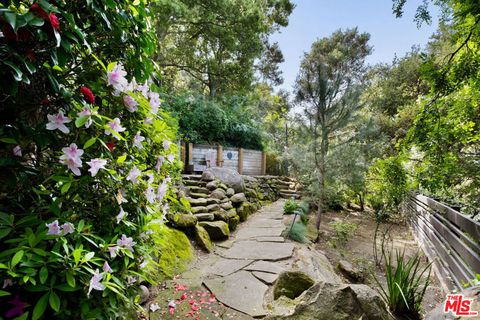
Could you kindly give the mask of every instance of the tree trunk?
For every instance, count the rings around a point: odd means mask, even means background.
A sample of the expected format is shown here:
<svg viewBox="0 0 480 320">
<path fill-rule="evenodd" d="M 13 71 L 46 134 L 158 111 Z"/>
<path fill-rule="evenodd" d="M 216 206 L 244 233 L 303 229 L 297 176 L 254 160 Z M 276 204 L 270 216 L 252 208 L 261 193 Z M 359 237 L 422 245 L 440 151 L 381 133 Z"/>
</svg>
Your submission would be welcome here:
<svg viewBox="0 0 480 320">
<path fill-rule="evenodd" d="M 324 119 L 322 117 L 322 130 L 320 152 L 320 158 L 318 164 L 318 168 L 320 173 L 319 182 L 320 190 L 316 221 L 317 237 L 316 242 L 318 242 L 320 233 L 321 220 L 322 218 L 325 202 L 325 184 L 326 162 L 326 157 L 328 150 L 329 145 L 328 140 L 328 132 L 326 128 Z"/>
</svg>

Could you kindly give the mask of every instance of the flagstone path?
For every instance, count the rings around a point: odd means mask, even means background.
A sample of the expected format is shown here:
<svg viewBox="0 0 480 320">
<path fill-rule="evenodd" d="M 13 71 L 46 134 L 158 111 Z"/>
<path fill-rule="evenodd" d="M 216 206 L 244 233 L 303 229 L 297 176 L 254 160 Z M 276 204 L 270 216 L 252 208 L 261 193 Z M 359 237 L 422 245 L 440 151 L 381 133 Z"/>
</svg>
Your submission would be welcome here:
<svg viewBox="0 0 480 320">
<path fill-rule="evenodd" d="M 268 311 L 266 308 L 268 297 L 271 293 L 271 286 L 282 271 L 290 269 L 293 263 L 292 258 L 296 244 L 284 239 L 281 235 L 285 227 L 283 220 L 283 210 L 284 200 L 279 200 L 270 205 L 264 207 L 248 218 L 246 222 L 239 225 L 238 229 L 229 240 L 216 245 L 213 253 L 200 262 L 191 270 L 182 275 L 183 280 L 192 285 L 203 285 L 216 295 L 217 299 L 225 305 L 253 317 L 261 317 L 266 315 Z"/>
</svg>

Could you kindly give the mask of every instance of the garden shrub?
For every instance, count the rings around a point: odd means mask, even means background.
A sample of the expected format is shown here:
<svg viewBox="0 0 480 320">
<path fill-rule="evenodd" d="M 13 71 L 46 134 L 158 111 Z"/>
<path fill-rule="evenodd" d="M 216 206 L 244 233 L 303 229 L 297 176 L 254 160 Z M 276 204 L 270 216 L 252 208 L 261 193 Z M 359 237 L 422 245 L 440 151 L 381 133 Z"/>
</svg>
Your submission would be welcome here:
<svg viewBox="0 0 480 320">
<path fill-rule="evenodd" d="M 298 202 L 292 199 L 288 199 L 285 203 L 283 208 L 284 212 L 284 214 L 294 214 L 296 210 L 298 210 L 299 207 Z"/>
<path fill-rule="evenodd" d="M 297 242 L 301 243 L 305 243 L 307 238 L 307 227 L 301 221 L 297 221 L 290 226 L 286 227 L 288 228 L 284 231 L 283 235 Z"/>
<path fill-rule="evenodd" d="M 420 254 L 416 253 L 411 257 L 406 257 L 404 252 L 397 249 L 395 253 L 395 263 L 393 260 L 392 254 L 383 250 L 384 266 L 386 282 L 386 287 L 382 286 L 377 278 L 375 277 L 381 295 L 389 307 L 393 314 L 404 317 L 408 319 L 421 319 L 421 304 L 427 288 L 430 282 L 431 263 L 422 268 Z"/>
<path fill-rule="evenodd" d="M 160 107 L 159 88 L 149 78 L 153 70 L 151 55 L 155 47 L 151 15 L 146 1 L 57 1 L 54 5 L 45 0 L 31 1 L 12 1 L 8 9 L 0 4 L 0 92 L 2 117 L 0 131 L 0 277 L 3 281 L 0 293 L 0 317 L 20 316 L 24 319 L 80 318 L 97 319 L 128 318 L 127 314 L 142 310 L 138 304 L 138 286 L 143 282 L 155 283 L 161 273 L 170 274 L 171 250 L 178 251 L 181 257 L 187 257 L 186 242 L 179 238 L 173 243 L 165 241 L 173 236 L 163 225 L 165 215 L 169 210 L 168 202 L 176 197 L 170 186 L 179 175 L 180 163 L 175 159 L 179 149 L 173 142 L 176 138 L 176 121 Z"/>
<path fill-rule="evenodd" d="M 341 246 L 345 246 L 346 244 L 355 233 L 356 230 L 358 226 L 356 224 L 342 221 L 331 221 L 330 224 L 334 231 L 334 236 L 333 234 L 331 243 L 335 248 L 339 245 Z"/>
</svg>

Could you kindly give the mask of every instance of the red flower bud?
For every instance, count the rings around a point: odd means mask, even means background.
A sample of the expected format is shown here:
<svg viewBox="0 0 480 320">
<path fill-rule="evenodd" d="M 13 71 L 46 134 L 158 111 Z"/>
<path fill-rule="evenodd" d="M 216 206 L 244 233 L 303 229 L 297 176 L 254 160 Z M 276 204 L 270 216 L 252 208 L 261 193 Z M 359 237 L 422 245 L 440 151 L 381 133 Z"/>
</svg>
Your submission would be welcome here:
<svg viewBox="0 0 480 320">
<path fill-rule="evenodd" d="M 110 151 L 110 152 L 114 152 L 113 151 L 115 148 L 115 142 L 109 142 L 105 144 L 107 145 L 107 146 Z"/>
<path fill-rule="evenodd" d="M 59 31 L 60 29 L 60 24 L 58 19 L 56 15 L 53 12 L 49 14 L 50 22 L 53 28 Z"/>
<path fill-rule="evenodd" d="M 40 17 L 45 20 L 48 20 L 48 14 L 43 8 L 39 7 L 41 6 L 37 3 L 32 4 L 32 5 L 30 9 L 34 12 Z"/>
<path fill-rule="evenodd" d="M 27 51 L 25 55 L 30 61 L 36 61 L 37 59 L 37 58 L 34 52 L 30 47 L 28 50 L 27 48 Z"/>
<path fill-rule="evenodd" d="M 93 92 L 88 88 L 84 86 L 80 87 L 80 92 L 84 95 L 84 99 L 91 104 L 94 104 L 95 102 L 95 98 Z"/>
</svg>

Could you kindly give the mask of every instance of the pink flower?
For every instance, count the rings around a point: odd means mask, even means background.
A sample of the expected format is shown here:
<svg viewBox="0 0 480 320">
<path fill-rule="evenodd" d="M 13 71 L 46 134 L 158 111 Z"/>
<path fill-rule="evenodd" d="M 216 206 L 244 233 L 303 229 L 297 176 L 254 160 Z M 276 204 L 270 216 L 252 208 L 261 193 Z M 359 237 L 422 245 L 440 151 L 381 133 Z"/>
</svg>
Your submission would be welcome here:
<svg viewBox="0 0 480 320">
<path fill-rule="evenodd" d="M 142 141 L 146 140 L 145 139 L 145 137 L 141 136 L 141 132 L 139 131 L 134 137 L 134 139 L 133 146 L 137 147 L 140 151 L 143 148 Z"/>
<path fill-rule="evenodd" d="M 126 91 L 130 91 L 132 92 L 138 89 L 138 83 L 137 85 L 136 80 L 134 77 L 130 83 L 129 82 L 126 88 L 125 89 Z"/>
<path fill-rule="evenodd" d="M 151 117 L 147 117 L 146 119 L 145 117 L 144 124 L 152 124 L 153 118 Z"/>
<path fill-rule="evenodd" d="M 150 306 L 150 311 L 153 312 L 154 312 L 160 309 L 159 305 L 156 303 L 152 303 Z"/>
<path fill-rule="evenodd" d="M 149 100 L 151 107 L 151 113 L 153 114 L 157 114 L 161 103 L 160 98 L 158 93 L 154 92 L 150 92 L 149 95 L 150 100 Z"/>
<path fill-rule="evenodd" d="M 126 179 L 127 181 L 131 181 L 132 183 L 137 184 L 138 182 L 138 178 L 141 174 L 141 172 L 135 165 L 130 171 Z"/>
<path fill-rule="evenodd" d="M 92 289 L 102 291 L 105 289 L 105 285 L 101 284 L 100 281 L 102 280 L 103 276 L 104 273 L 99 273 L 99 271 L 97 268 L 96 270 L 90 281 L 89 289 L 87 295 L 89 295 Z"/>
<path fill-rule="evenodd" d="M 51 223 L 46 225 L 48 228 L 47 235 L 55 235 L 60 236 L 62 233 L 60 229 L 58 220 L 56 220 Z"/>
<path fill-rule="evenodd" d="M 13 154 L 18 157 L 21 157 L 22 155 L 22 150 L 20 146 L 18 144 L 17 146 L 13 148 Z"/>
<path fill-rule="evenodd" d="M 113 271 L 109 265 L 107 261 L 105 261 L 103 267 L 103 271 L 108 273 L 112 273 Z"/>
<path fill-rule="evenodd" d="M 60 29 L 60 24 L 58 18 L 59 17 L 56 17 L 55 13 L 51 12 L 49 16 L 50 22 L 52 26 L 54 29 L 59 31 Z"/>
<path fill-rule="evenodd" d="M 173 162 L 175 160 L 175 156 L 173 154 L 169 154 L 168 156 L 167 154 L 167 159 L 169 162 Z"/>
<path fill-rule="evenodd" d="M 124 235 L 123 233 L 121 239 L 117 239 L 117 245 L 120 247 L 122 247 L 132 252 L 134 251 L 132 247 L 136 244 L 131 237 L 126 237 L 125 233 Z"/>
<path fill-rule="evenodd" d="M 90 170 L 89 168 L 88 171 L 91 172 L 91 176 L 93 177 L 97 174 L 100 169 L 105 169 L 105 165 L 107 164 L 107 160 L 96 158 L 86 163 L 90 166 Z"/>
<path fill-rule="evenodd" d="M 92 123 L 91 115 L 93 114 L 91 110 L 90 109 L 85 107 L 82 111 L 77 113 L 77 116 L 81 117 L 86 116 L 88 117 L 87 121 L 85 123 L 85 127 L 88 128 Z"/>
<path fill-rule="evenodd" d="M 49 121 L 46 126 L 47 131 L 48 130 L 55 130 L 57 129 L 66 134 L 67 134 L 71 131 L 65 126 L 65 122 L 66 123 L 72 122 L 71 121 L 68 117 L 64 116 L 63 112 L 59 110 L 59 113 L 55 115 L 47 115 L 47 117 Z"/>
<path fill-rule="evenodd" d="M 138 102 L 132 97 L 128 95 L 127 95 L 123 97 L 123 102 L 128 111 L 132 112 L 136 112 L 138 109 Z"/>
<path fill-rule="evenodd" d="M 140 91 L 145 98 L 148 99 L 149 87 L 147 80 L 143 85 L 139 85 L 137 86 L 137 90 Z"/>
<path fill-rule="evenodd" d="M 165 150 L 169 150 L 170 147 L 172 143 L 170 141 L 166 140 L 164 140 L 163 143 L 163 147 Z"/>
<path fill-rule="evenodd" d="M 117 254 L 117 252 L 119 248 L 118 246 L 112 246 L 108 247 L 108 248 L 110 255 L 111 258 L 115 258 Z"/>
<path fill-rule="evenodd" d="M 13 286 L 13 282 L 12 279 L 8 278 L 4 280 L 2 288 L 3 289 L 7 288 L 9 286 Z"/>
<path fill-rule="evenodd" d="M 164 157 L 162 156 L 158 156 L 157 158 L 157 162 L 155 168 L 157 172 L 159 172 L 164 161 Z"/>
<path fill-rule="evenodd" d="M 115 89 L 119 91 L 123 91 L 128 85 L 128 81 L 125 77 L 127 73 L 125 71 L 122 65 L 121 64 L 117 64 L 110 72 L 107 72 L 108 80 L 108 85 L 110 85 Z"/>
<path fill-rule="evenodd" d="M 68 167 L 75 175 L 80 176 L 81 174 L 79 169 L 78 168 L 82 167 L 82 162 L 81 157 L 84 152 L 82 149 L 78 149 L 77 144 L 73 143 L 69 146 L 71 147 L 62 148 L 62 152 L 64 152 L 64 153 L 60 158 L 60 162 Z"/>
<path fill-rule="evenodd" d="M 157 199 L 158 201 L 162 201 L 165 196 L 167 192 L 167 185 L 166 181 L 163 181 L 162 184 L 159 185 L 157 191 Z"/>
<path fill-rule="evenodd" d="M 118 215 L 116 216 L 117 224 L 125 218 L 128 214 L 128 213 L 124 211 L 122 207 L 120 207 L 120 211 Z"/>
<path fill-rule="evenodd" d="M 66 235 L 74 232 L 75 228 L 74 230 L 74 225 L 72 223 L 68 223 L 68 222 L 61 225 L 61 226 L 63 233 L 63 235 Z"/>
<path fill-rule="evenodd" d="M 110 130 L 114 132 L 117 133 L 122 132 L 126 130 L 125 128 L 121 126 L 119 117 L 114 119 L 114 120 L 108 123 L 108 127 L 111 129 L 109 130 L 105 130 L 105 134 L 108 135 L 112 134 L 111 133 Z M 114 137 L 118 140 L 120 140 L 115 134 Z"/>
<path fill-rule="evenodd" d="M 148 185 L 146 192 L 145 191 L 145 196 L 147 200 L 150 204 L 152 204 L 156 202 L 156 197 L 157 197 L 154 191 L 153 187 L 149 186 Z"/>
<path fill-rule="evenodd" d="M 131 285 L 137 282 L 137 277 L 132 276 L 128 276 L 127 279 L 127 285 Z"/>
</svg>

